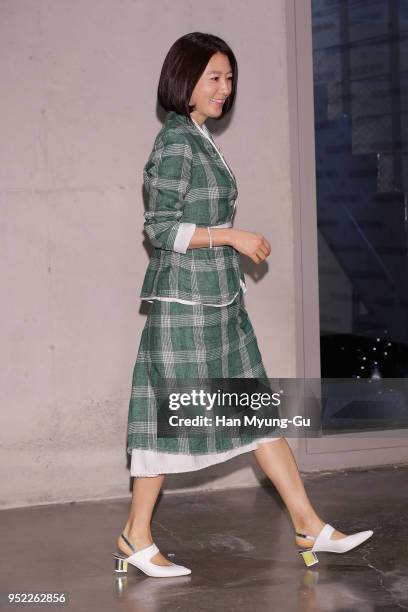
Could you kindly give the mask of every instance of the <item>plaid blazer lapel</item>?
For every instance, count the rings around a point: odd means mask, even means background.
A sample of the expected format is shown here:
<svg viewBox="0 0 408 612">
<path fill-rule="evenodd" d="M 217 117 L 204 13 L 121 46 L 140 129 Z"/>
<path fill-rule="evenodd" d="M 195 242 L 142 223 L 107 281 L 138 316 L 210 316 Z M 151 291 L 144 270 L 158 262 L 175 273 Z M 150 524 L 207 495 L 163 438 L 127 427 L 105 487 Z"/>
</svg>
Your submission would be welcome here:
<svg viewBox="0 0 408 612">
<path fill-rule="evenodd" d="M 207 138 L 200 134 L 196 128 L 196 131 L 201 138 L 204 142 L 205 147 L 211 156 L 218 161 L 221 169 L 227 173 L 229 177 L 236 186 L 237 184 L 236 179 L 229 165 L 228 164 L 229 171 L 230 169 L 231 174 L 229 173 L 222 160 L 220 156 L 215 149 L 213 145 L 209 142 Z"/>
<path fill-rule="evenodd" d="M 222 172 L 223 171 L 227 175 L 229 179 L 235 186 L 237 189 L 237 183 L 236 178 L 228 164 L 228 167 L 232 173 L 230 174 L 224 164 L 214 147 L 205 136 L 203 136 L 196 126 L 183 115 L 181 115 L 171 110 L 166 117 L 166 121 L 173 121 L 179 125 L 183 126 L 193 137 L 200 138 L 206 150 L 211 157 L 213 157 Z"/>
</svg>

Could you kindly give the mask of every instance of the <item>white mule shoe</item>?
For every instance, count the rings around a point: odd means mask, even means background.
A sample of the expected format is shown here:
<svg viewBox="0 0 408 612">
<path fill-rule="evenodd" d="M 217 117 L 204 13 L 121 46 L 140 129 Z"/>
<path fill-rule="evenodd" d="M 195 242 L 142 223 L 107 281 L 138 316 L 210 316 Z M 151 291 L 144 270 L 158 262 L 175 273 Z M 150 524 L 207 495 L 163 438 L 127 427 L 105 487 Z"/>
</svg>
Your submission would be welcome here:
<svg viewBox="0 0 408 612">
<path fill-rule="evenodd" d="M 148 547 L 138 551 L 134 547 L 124 534 L 120 534 L 122 538 L 133 552 L 130 556 L 120 553 L 115 553 L 113 556 L 115 560 L 115 572 L 123 574 L 127 572 L 129 563 L 142 571 L 147 575 L 153 577 L 169 577 L 186 575 L 191 574 L 191 570 L 186 567 L 172 563 L 170 566 L 163 566 L 152 563 L 151 558 L 160 551 L 154 543 Z"/>
<path fill-rule="evenodd" d="M 312 548 L 297 551 L 302 556 L 306 566 L 309 567 L 319 562 L 315 552 L 327 552 L 342 553 L 347 552 L 361 544 L 373 535 L 373 531 L 371 530 L 364 531 L 353 534 L 340 539 L 330 539 L 330 537 L 335 530 L 331 525 L 325 524 L 321 531 L 316 537 L 301 533 L 296 532 L 296 536 L 312 540 L 314 540 L 314 544 Z"/>
</svg>

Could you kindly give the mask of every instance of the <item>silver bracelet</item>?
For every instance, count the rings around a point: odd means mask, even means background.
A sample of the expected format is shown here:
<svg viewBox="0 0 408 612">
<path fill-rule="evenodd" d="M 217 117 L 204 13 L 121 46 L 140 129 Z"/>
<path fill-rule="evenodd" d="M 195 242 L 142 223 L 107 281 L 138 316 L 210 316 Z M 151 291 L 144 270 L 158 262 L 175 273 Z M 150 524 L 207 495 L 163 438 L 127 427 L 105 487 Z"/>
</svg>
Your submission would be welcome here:
<svg viewBox="0 0 408 612">
<path fill-rule="evenodd" d="M 209 237 L 210 245 L 209 243 L 209 248 L 212 248 L 212 238 L 210 230 L 210 228 L 208 225 L 207 229 Z"/>
</svg>

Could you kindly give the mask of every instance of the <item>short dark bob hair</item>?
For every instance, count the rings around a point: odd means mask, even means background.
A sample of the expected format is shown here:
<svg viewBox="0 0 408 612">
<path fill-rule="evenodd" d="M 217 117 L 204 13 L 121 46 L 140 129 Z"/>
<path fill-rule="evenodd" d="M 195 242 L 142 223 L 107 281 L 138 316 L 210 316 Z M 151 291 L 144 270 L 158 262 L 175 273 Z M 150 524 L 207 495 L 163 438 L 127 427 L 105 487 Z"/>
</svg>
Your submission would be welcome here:
<svg viewBox="0 0 408 612">
<path fill-rule="evenodd" d="M 158 99 L 161 106 L 167 111 L 173 111 L 185 116 L 190 120 L 190 114 L 195 108 L 188 104 L 194 88 L 204 71 L 210 59 L 215 53 L 220 52 L 227 56 L 231 65 L 232 73 L 232 91 L 223 106 L 219 119 L 232 109 L 236 94 L 238 71 L 238 66 L 234 53 L 225 41 L 215 35 L 198 32 L 192 32 L 181 37 L 174 43 L 168 52 L 163 64 L 158 85 Z"/>
</svg>

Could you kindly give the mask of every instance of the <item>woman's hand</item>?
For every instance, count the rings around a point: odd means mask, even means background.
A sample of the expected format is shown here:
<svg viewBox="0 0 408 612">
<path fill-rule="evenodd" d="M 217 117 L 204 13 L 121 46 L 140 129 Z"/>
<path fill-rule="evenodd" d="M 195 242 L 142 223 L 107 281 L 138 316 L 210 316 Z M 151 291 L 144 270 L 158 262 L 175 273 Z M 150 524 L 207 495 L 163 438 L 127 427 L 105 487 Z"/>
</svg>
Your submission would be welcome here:
<svg viewBox="0 0 408 612">
<path fill-rule="evenodd" d="M 233 229 L 231 233 L 231 246 L 241 253 L 248 256 L 257 264 L 258 264 L 265 260 L 269 255 L 271 251 L 271 247 L 269 242 L 262 234 L 241 230 Z"/>
</svg>

